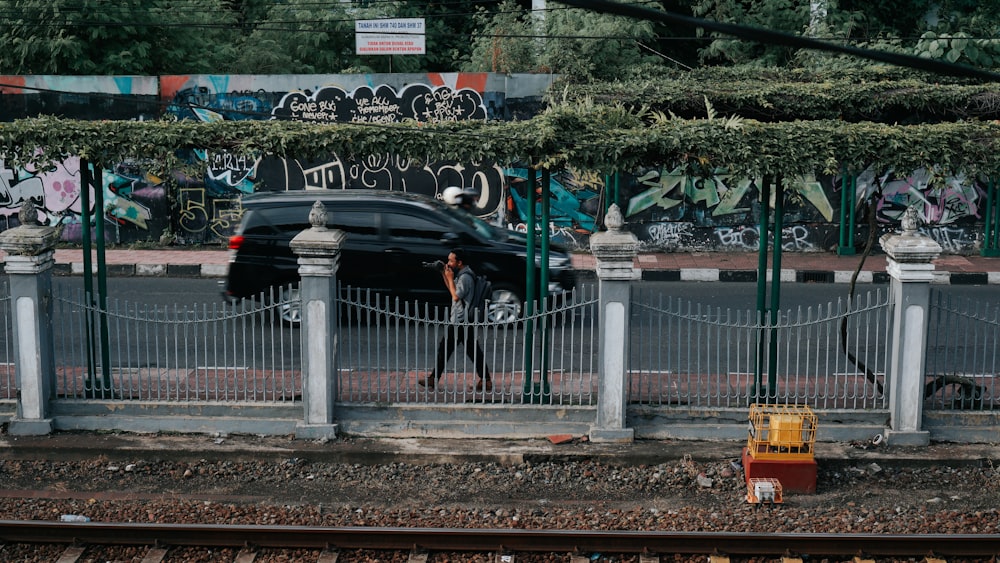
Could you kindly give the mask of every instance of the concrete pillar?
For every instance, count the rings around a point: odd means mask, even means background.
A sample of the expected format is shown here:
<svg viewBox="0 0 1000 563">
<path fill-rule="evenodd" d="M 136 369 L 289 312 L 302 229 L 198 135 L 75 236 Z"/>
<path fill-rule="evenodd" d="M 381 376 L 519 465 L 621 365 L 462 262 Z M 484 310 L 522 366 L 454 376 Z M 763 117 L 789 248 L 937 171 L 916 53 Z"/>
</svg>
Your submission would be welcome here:
<svg viewBox="0 0 1000 563">
<path fill-rule="evenodd" d="M 18 213 L 21 225 L 0 234 L 0 247 L 6 254 L 4 265 L 9 278 L 13 325 L 14 359 L 17 370 L 18 400 L 15 418 L 10 422 L 8 432 L 13 435 L 44 435 L 52 432 L 53 424 L 50 415 L 50 401 L 54 393 L 55 371 L 53 354 L 51 269 L 54 264 L 54 246 L 58 239 L 58 232 L 55 228 L 37 225 L 37 210 L 29 200 Z"/>
<path fill-rule="evenodd" d="M 623 230 L 624 221 L 618 205 L 612 204 L 605 218 L 606 231 L 595 234 L 590 239 L 591 250 L 597 261 L 596 271 L 599 282 L 599 317 L 600 321 L 598 403 L 596 424 L 590 429 L 590 440 L 594 442 L 631 442 L 634 438 L 634 429 L 626 428 L 627 374 L 627 356 L 632 282 L 641 278 L 641 271 L 633 265 L 639 243 L 633 234 Z"/>
<path fill-rule="evenodd" d="M 920 220 L 915 208 L 908 208 L 901 222 L 902 232 L 898 234 L 885 234 L 879 241 L 887 256 L 887 271 L 891 278 L 891 288 L 894 304 L 892 349 L 886 386 L 889 391 L 890 429 L 886 434 L 890 445 L 929 445 L 929 432 L 921 430 L 925 380 L 925 351 L 930 302 L 930 285 L 935 267 L 931 262 L 941 254 L 941 245 L 917 231 Z"/>
<path fill-rule="evenodd" d="M 300 283 L 302 366 L 304 420 L 296 429 L 296 437 L 311 439 L 336 437 L 337 429 L 334 406 L 337 394 L 337 375 L 335 371 L 338 333 L 336 273 L 339 263 L 340 252 L 345 235 L 341 230 L 326 228 L 327 213 L 324 205 L 317 200 L 309 214 L 310 228 L 299 233 L 290 243 L 291 248 L 298 256 Z"/>
</svg>

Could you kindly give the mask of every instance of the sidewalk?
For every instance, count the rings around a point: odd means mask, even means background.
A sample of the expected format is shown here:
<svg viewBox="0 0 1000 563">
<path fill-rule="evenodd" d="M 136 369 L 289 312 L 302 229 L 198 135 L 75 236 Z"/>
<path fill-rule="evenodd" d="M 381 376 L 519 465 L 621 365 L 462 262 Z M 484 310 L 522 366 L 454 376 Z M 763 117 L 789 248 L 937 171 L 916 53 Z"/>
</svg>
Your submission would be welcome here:
<svg viewBox="0 0 1000 563">
<path fill-rule="evenodd" d="M 652 281 L 755 282 L 757 278 L 758 257 L 756 253 L 685 252 L 673 253 L 641 254 L 635 264 L 643 270 L 643 279 Z M 220 278 L 226 275 L 229 251 L 222 249 L 146 249 L 142 250 L 110 249 L 105 252 L 108 276 L 167 276 Z M 861 256 L 841 256 L 831 253 L 783 253 L 781 257 L 781 282 L 849 283 Z M 977 256 L 944 255 L 933 262 L 936 266 L 935 283 L 961 285 L 1000 285 L 1000 259 Z M 57 274 L 78 275 L 84 272 L 81 249 L 57 249 L 55 253 Z M 858 277 L 858 283 L 887 283 L 886 256 L 880 254 L 867 258 Z M 573 265 L 582 279 L 593 278 L 596 261 L 591 254 L 577 253 L 573 255 Z"/>
</svg>

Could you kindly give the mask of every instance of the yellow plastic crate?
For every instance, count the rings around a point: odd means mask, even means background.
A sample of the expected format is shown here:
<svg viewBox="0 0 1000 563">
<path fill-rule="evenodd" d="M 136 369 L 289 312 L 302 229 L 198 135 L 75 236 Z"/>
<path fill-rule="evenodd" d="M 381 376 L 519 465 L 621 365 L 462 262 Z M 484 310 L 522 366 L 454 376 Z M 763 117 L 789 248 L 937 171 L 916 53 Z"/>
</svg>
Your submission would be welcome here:
<svg viewBox="0 0 1000 563">
<path fill-rule="evenodd" d="M 804 405 L 752 404 L 749 416 L 750 424 L 747 447 L 750 455 L 755 459 L 812 460 L 814 456 L 815 435 L 817 423 L 817 417 L 809 407 Z"/>
</svg>

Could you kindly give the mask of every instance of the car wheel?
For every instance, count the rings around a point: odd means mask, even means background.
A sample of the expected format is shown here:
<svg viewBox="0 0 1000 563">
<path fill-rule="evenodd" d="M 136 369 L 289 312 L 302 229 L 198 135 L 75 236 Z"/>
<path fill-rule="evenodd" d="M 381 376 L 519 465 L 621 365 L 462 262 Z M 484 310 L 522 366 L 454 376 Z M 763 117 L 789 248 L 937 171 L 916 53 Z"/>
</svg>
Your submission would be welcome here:
<svg viewBox="0 0 1000 563">
<path fill-rule="evenodd" d="M 503 323 L 512 322 L 520 318 L 523 310 L 523 299 L 514 289 L 506 286 L 494 287 L 488 309 L 488 320 L 492 323 Z"/>
<path fill-rule="evenodd" d="M 278 307 L 278 313 L 281 324 L 291 327 L 297 328 L 301 326 L 301 297 L 298 287 L 293 287 L 287 290 Z"/>
</svg>

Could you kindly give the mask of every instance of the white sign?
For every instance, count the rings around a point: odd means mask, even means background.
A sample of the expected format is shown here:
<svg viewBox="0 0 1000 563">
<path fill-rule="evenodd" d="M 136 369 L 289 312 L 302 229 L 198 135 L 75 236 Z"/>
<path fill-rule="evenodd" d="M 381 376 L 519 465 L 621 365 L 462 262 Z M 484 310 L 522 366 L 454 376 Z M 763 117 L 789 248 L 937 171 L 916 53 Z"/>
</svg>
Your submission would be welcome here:
<svg viewBox="0 0 1000 563">
<path fill-rule="evenodd" d="M 363 55 L 425 54 L 425 23 L 424 18 L 399 18 L 397 19 L 357 20 L 355 25 L 356 37 L 356 54 Z"/>
</svg>

